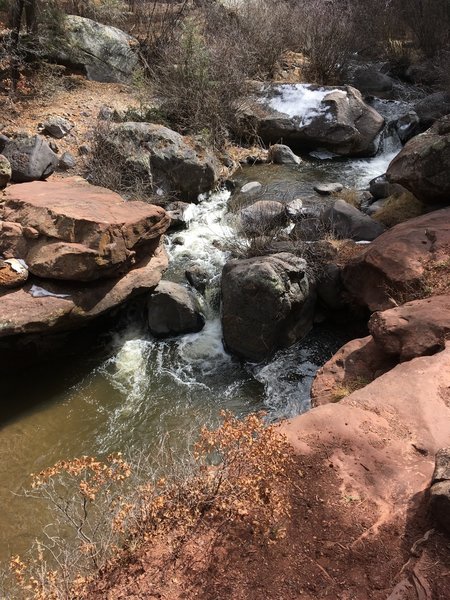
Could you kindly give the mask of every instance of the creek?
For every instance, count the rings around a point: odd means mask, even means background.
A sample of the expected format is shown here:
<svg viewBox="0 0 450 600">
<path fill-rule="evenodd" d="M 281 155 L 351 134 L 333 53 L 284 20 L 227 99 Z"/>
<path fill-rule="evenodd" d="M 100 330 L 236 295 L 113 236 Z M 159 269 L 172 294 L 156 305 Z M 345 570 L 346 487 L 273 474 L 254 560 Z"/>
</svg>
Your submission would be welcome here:
<svg viewBox="0 0 450 600">
<path fill-rule="evenodd" d="M 235 234 L 227 221 L 227 206 L 230 195 L 228 191 L 218 191 L 191 208 L 189 229 L 168 236 L 167 247 L 170 258 L 170 266 L 165 278 L 184 283 L 184 270 L 195 263 L 207 271 L 213 279 L 203 306 L 208 321 L 200 333 L 162 341 L 152 338 L 139 321 L 131 316 L 127 326 L 109 337 L 101 356 L 86 350 L 84 356 L 43 365 L 15 376 L 9 386 L 6 382 L 0 438 L 0 560 L 7 560 L 11 554 L 24 552 L 51 517 L 39 502 L 23 497 L 21 491 L 29 482 L 29 476 L 61 460 L 83 455 L 101 456 L 116 451 L 124 452 L 142 449 L 156 456 L 161 437 L 168 437 L 177 453 L 185 452 L 187 439 L 203 425 L 215 422 L 221 409 L 229 409 L 240 416 L 263 409 L 271 420 L 294 416 L 308 409 L 310 387 L 316 371 L 349 337 L 346 331 L 321 325 L 299 343 L 278 353 L 265 364 L 243 364 L 226 353 L 222 345 L 218 303 L 218 289 L 221 269 L 228 256 L 221 242 Z M 371 159 L 323 160 L 307 156 L 299 167 L 247 166 L 235 176 L 239 186 L 253 179 L 276 187 L 285 186 L 284 195 L 312 194 L 312 184 L 322 181 L 338 181 L 349 187 L 363 188 L 374 177 L 385 172 L 388 164 L 400 147 L 396 138 L 387 137 L 379 154 Z M 397 110 L 396 103 L 384 103 L 389 110 Z"/>
</svg>

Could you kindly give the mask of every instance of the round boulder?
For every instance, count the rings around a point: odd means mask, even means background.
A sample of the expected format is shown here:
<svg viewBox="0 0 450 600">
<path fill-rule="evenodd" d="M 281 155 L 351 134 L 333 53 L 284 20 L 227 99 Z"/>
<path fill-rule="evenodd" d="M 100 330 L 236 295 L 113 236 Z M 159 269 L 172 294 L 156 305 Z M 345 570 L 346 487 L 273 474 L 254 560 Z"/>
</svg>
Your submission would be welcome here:
<svg viewBox="0 0 450 600">
<path fill-rule="evenodd" d="M 157 337 L 161 337 L 198 332 L 204 327 L 205 319 L 200 310 L 199 304 L 195 295 L 186 288 L 179 284 L 168 281 L 161 281 L 149 298 L 148 303 L 148 324 L 150 332 Z"/>
<path fill-rule="evenodd" d="M 224 342 L 227 349 L 232 353 L 244 359 L 257 362 L 266 359 L 277 349 L 291 345 L 306 335 L 312 328 L 315 302 L 315 293 L 306 274 L 307 265 L 304 260 L 290 253 L 280 253 L 261 257 L 229 261 L 224 267 L 222 275 L 222 322 Z"/>
<path fill-rule="evenodd" d="M 32 136 L 25 134 L 19 134 L 16 138 L 8 141 L 3 150 L 3 154 L 10 163 L 11 167 L 11 180 L 16 183 L 20 183 L 46 179 L 53 173 L 59 162 L 57 155 L 53 152 L 44 138 L 38 135 Z"/>
</svg>

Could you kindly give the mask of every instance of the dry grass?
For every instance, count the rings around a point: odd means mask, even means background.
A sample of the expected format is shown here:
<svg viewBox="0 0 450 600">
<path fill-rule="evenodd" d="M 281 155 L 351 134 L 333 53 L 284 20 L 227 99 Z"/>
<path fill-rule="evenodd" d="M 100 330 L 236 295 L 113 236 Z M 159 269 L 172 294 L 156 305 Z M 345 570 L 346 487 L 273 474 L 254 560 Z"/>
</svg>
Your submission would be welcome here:
<svg viewBox="0 0 450 600">
<path fill-rule="evenodd" d="M 367 386 L 371 381 L 363 377 L 358 377 L 347 380 L 345 380 L 339 385 L 338 385 L 333 389 L 331 402 L 335 403 L 340 401 L 354 392 Z"/>
<path fill-rule="evenodd" d="M 359 209 L 361 205 L 361 193 L 357 189 L 353 188 L 345 188 L 339 192 L 335 192 L 333 195 L 334 198 L 343 200 L 352 206 Z"/>
<path fill-rule="evenodd" d="M 399 195 L 391 195 L 386 201 L 383 207 L 374 214 L 373 218 L 387 227 L 392 227 L 403 222 L 421 215 L 424 209 L 423 205 L 414 195 L 406 191 Z"/>
</svg>

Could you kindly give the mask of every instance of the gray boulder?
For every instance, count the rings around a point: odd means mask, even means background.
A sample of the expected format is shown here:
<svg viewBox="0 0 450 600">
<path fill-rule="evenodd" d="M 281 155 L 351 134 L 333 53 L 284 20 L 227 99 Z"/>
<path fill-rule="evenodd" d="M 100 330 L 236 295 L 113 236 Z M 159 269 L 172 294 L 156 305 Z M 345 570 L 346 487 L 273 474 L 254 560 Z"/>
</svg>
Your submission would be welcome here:
<svg viewBox="0 0 450 600">
<path fill-rule="evenodd" d="M 155 188 L 161 190 L 163 194 L 170 194 L 177 193 L 187 201 L 195 201 L 199 194 L 212 190 L 219 179 L 219 166 L 213 154 L 204 148 L 196 147 L 191 141 L 166 127 L 157 124 L 128 122 L 118 124 L 110 128 L 105 135 L 104 142 L 119 159 L 117 167 L 133 173 L 133 177 L 140 178 L 143 182 L 152 183 Z"/>
<path fill-rule="evenodd" d="M 62 117 L 58 116 L 52 116 L 45 121 L 43 125 L 43 132 L 47 134 L 56 139 L 60 139 L 67 135 L 71 130 L 73 126 L 68 120 Z"/>
<path fill-rule="evenodd" d="M 343 190 L 343 185 L 339 183 L 335 182 L 333 183 L 323 183 L 317 184 L 312 188 L 320 195 L 326 196 L 332 194 L 337 193 Z"/>
<path fill-rule="evenodd" d="M 269 162 L 276 164 L 288 164 L 297 165 L 301 163 L 301 159 L 287 146 L 282 144 L 274 144 L 269 148 L 268 157 Z"/>
<path fill-rule="evenodd" d="M 315 292 L 306 275 L 306 261 L 292 254 L 280 253 L 272 255 L 241 260 L 232 260 L 225 264 L 222 275 L 222 321 L 224 344 L 230 352 L 244 359 L 252 361 L 261 361 L 267 358 L 277 349 L 289 346 L 306 335 L 312 327 L 315 302 Z"/>
<path fill-rule="evenodd" d="M 449 175 L 450 161 L 450 114 L 438 121 L 427 131 L 411 139 L 389 165 L 386 176 L 389 182 L 400 184 L 410 191 L 417 199 L 426 204 L 433 205 L 437 203 L 450 205 L 450 179 Z"/>
<path fill-rule="evenodd" d="M 287 216 L 285 207 L 281 202 L 273 201 L 259 201 L 243 209 L 239 212 L 240 222 L 242 229 L 246 234 L 253 235 L 257 234 L 262 235 L 269 232 L 278 227 L 281 227 L 287 224 Z"/>
<path fill-rule="evenodd" d="M 103 82 L 120 82 L 129 80 L 138 64 L 138 57 L 134 49 L 138 47 L 138 43 L 134 38 L 117 28 L 101 24 L 83 17 L 74 15 L 67 15 L 64 22 L 64 37 L 52 52 L 52 58 L 60 62 L 71 66 L 84 68 L 88 79 Z"/>
<path fill-rule="evenodd" d="M 185 276 L 187 280 L 191 286 L 202 294 L 205 294 L 206 287 L 209 282 L 211 278 L 210 274 L 204 269 L 198 265 L 194 265 L 185 271 Z"/>
<path fill-rule="evenodd" d="M 198 332 L 204 327 L 205 319 L 201 312 L 199 304 L 194 294 L 181 285 L 173 282 L 162 280 L 148 299 L 148 323 L 149 329 L 154 336 L 161 337 Z"/>
<path fill-rule="evenodd" d="M 393 93 L 393 81 L 391 77 L 372 68 L 362 67 L 355 72 L 352 84 L 366 97 L 371 97 L 375 96 L 381 98 L 391 98 Z"/>
<path fill-rule="evenodd" d="M 250 99 L 242 113 L 242 117 L 254 125 L 260 137 L 267 143 L 277 143 L 281 140 L 293 148 L 329 150 L 341 156 L 370 156 L 376 153 L 379 143 L 379 136 L 384 124 L 384 118 L 364 102 L 359 91 L 350 86 L 332 88 L 300 84 L 281 84 L 264 87 L 258 95 Z"/>
<path fill-rule="evenodd" d="M 420 118 L 414 110 L 412 110 L 407 113 L 399 118 L 395 122 L 395 129 L 400 140 L 404 144 L 410 139 L 420 132 Z"/>
<path fill-rule="evenodd" d="M 325 212 L 323 218 L 323 222 L 332 229 L 333 233 L 338 237 L 352 239 L 355 241 L 372 241 L 384 232 L 385 228 L 380 224 L 353 206 L 341 199 L 339 199 L 329 208 Z"/>
<path fill-rule="evenodd" d="M 36 180 L 42 180 L 47 178 L 53 173 L 59 162 L 57 155 L 53 152 L 44 138 L 38 135 L 30 136 L 26 134 L 19 134 L 17 137 L 6 142 L 2 153 L 9 162 L 11 166 L 11 180 L 16 183 L 30 182 Z"/>
<path fill-rule="evenodd" d="M 450 94 L 443 92 L 436 92 L 419 101 L 413 108 L 418 116 L 422 130 L 427 128 L 434 124 L 434 122 L 446 115 L 450 114 Z"/>
</svg>

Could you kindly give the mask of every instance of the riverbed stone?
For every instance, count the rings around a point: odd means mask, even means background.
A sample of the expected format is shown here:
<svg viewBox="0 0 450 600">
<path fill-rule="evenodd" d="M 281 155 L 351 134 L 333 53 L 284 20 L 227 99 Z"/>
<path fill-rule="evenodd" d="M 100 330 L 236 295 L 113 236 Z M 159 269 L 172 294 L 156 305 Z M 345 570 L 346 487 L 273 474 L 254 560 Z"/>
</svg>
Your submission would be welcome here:
<svg viewBox="0 0 450 600">
<path fill-rule="evenodd" d="M 347 239 L 351 239 L 355 241 L 372 241 L 382 234 L 386 229 L 379 223 L 353 206 L 341 199 L 339 199 L 323 213 L 323 223 L 330 228 L 334 235 L 340 238 Z"/>
<path fill-rule="evenodd" d="M 424 274 L 430 269 L 448 259 L 448 250 L 450 243 L 450 208 L 446 208 L 417 217 L 395 226 L 378 237 L 344 267 L 342 274 L 344 286 L 354 301 L 372 311 L 383 310 L 396 306 L 397 300 L 407 294 L 419 290 Z"/>
<path fill-rule="evenodd" d="M 149 298 L 147 303 L 148 315 L 148 324 L 150 332 L 157 337 L 163 337 L 198 332 L 204 327 L 205 319 L 201 311 L 199 303 L 195 295 L 185 287 L 179 284 L 168 281 L 161 281 Z"/>
<path fill-rule="evenodd" d="M 313 189 L 319 194 L 325 196 L 340 192 L 343 190 L 343 185 L 340 183 L 335 182 L 331 183 L 319 183 L 314 185 Z"/>
<path fill-rule="evenodd" d="M 222 275 L 222 322 L 224 342 L 227 349 L 238 357 L 257 362 L 269 357 L 278 348 L 287 347 L 306 335 L 312 327 L 315 302 L 315 291 L 306 274 L 306 261 L 292 254 L 280 253 L 267 256 L 229 261 L 224 267 Z"/>
<path fill-rule="evenodd" d="M 277 164 L 285 164 L 298 165 L 301 163 L 301 159 L 287 146 L 282 144 L 275 144 L 270 146 L 268 154 L 268 161 Z"/>
<path fill-rule="evenodd" d="M 258 201 L 243 209 L 239 213 L 240 223 L 243 231 L 249 235 L 263 235 L 275 229 L 283 226 L 287 224 L 287 217 L 285 207 L 281 202 L 273 201 Z"/>
</svg>

